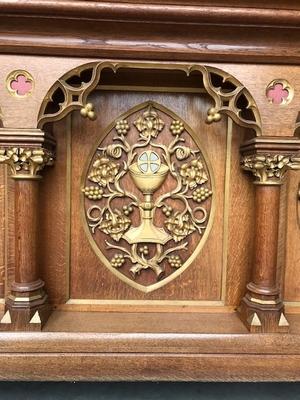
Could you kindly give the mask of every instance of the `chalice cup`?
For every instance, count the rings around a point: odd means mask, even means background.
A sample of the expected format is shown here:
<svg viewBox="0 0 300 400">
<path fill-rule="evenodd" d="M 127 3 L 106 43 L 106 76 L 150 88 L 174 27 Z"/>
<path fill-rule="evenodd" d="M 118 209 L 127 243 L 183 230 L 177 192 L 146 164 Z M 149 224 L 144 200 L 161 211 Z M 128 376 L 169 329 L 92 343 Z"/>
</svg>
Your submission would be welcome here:
<svg viewBox="0 0 300 400">
<path fill-rule="evenodd" d="M 172 238 L 163 228 L 156 227 L 153 222 L 155 206 L 153 199 L 153 193 L 161 187 L 169 172 L 168 165 L 162 164 L 158 154 L 151 150 L 149 150 L 142 153 L 138 158 L 137 162 L 133 164 L 129 167 L 129 172 L 135 184 L 142 193 L 144 197 L 143 201 L 139 203 L 141 222 L 139 226 L 130 228 L 124 235 L 123 237 L 129 244 L 140 243 L 155 243 L 164 245 L 166 243 Z"/>
</svg>

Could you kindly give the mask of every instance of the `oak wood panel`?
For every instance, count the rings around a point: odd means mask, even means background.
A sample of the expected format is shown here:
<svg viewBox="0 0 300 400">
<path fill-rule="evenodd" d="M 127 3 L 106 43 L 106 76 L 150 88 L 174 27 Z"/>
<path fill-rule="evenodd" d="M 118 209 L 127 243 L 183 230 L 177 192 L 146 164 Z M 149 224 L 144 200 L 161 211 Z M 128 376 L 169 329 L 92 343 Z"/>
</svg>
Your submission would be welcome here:
<svg viewBox="0 0 300 400">
<path fill-rule="evenodd" d="M 287 193 L 288 189 L 287 180 L 286 178 L 280 188 L 280 195 L 279 218 L 278 238 L 277 261 L 277 283 L 281 291 L 282 300 L 284 297 L 285 274 L 286 264 L 286 255 L 287 251 L 289 251 L 286 245 L 287 229 L 287 220 L 288 200 Z"/>
<path fill-rule="evenodd" d="M 287 213 L 286 240 L 285 244 L 286 252 L 285 258 L 286 264 L 284 286 L 284 300 L 291 302 L 300 302 L 300 276 L 299 272 L 300 258 L 300 230 L 298 210 L 299 196 L 298 198 L 299 184 L 299 174 L 295 171 L 290 171 L 288 175 L 287 184 Z"/>
<path fill-rule="evenodd" d="M 39 227 L 40 231 L 39 240 L 39 256 L 41 276 L 46 284 L 46 288 L 50 301 L 54 303 L 60 303 L 65 302 L 68 298 L 68 294 L 69 278 L 68 274 L 69 264 L 69 250 L 68 248 L 70 239 L 69 235 L 68 204 L 68 199 L 69 183 L 67 179 L 68 168 L 67 164 L 68 148 L 68 142 L 70 138 L 71 130 L 71 117 L 68 117 L 53 126 L 53 134 L 57 141 L 55 165 L 44 170 L 43 174 L 43 178 L 40 183 L 39 210 L 40 220 Z"/>
<path fill-rule="evenodd" d="M 184 333 L 158 332 L 150 333 L 146 332 L 140 333 L 130 332 L 126 333 L 108 332 L 70 332 L 65 327 L 65 331 L 36 333 L 23 332 L 13 333 L 0 333 L 0 353 L 40 353 L 42 348 L 44 353 L 146 353 L 182 353 L 195 354 L 199 353 L 208 354 L 294 354 L 299 355 L 299 349 L 300 339 L 299 334 L 290 335 L 286 334 L 263 334 L 249 335 L 244 332 L 234 332 L 228 333 L 220 332 L 216 334 L 210 333 Z M 106 315 L 102 315 L 104 320 Z"/>
<path fill-rule="evenodd" d="M 44 329 L 47 332 L 61 331 L 78 332 L 89 332 L 142 333 L 146 332 L 153 333 L 231 333 L 247 333 L 247 330 L 241 322 L 234 311 L 225 313 L 220 312 L 210 313 L 206 312 L 198 313 L 179 313 L 175 312 L 155 313 L 127 312 L 124 309 L 120 322 L 120 313 L 83 312 L 61 311 L 55 311 L 48 321 Z"/>
<path fill-rule="evenodd" d="M 228 1 L 224 0 L 219 0 L 214 2 L 214 6 L 220 6 L 233 7 L 238 6 L 244 8 L 248 7 L 263 8 L 281 9 L 282 8 L 288 10 L 295 10 L 299 9 L 299 4 L 297 0 L 289 0 L 288 2 L 284 0 L 276 0 L 276 4 L 271 0 L 266 0 L 263 4 L 257 0 L 252 1 L 248 0 L 232 0 Z M 210 1 L 206 0 L 188 0 L 183 3 L 186 5 L 211 6 Z M 162 4 L 182 5 L 182 0 L 164 0 Z M 107 0 L 108 2 L 113 3 L 128 3 L 128 0 Z M 161 0 L 151 0 L 151 4 L 161 4 Z M 144 3 L 144 0 L 134 0 L 134 3 Z M 96 2 L 101 2 L 101 0 L 93 0 Z"/>
<path fill-rule="evenodd" d="M 286 257 L 285 299 L 290 302 L 288 318 L 291 334 L 250 335 L 232 310 L 239 302 L 252 265 L 254 206 L 252 182 L 239 169 L 239 147 L 245 130 L 233 127 L 229 193 L 224 193 L 226 138 L 226 120 L 209 127 L 202 123 L 211 101 L 199 100 L 198 95 L 101 93 L 95 102 L 99 117 L 96 123 L 82 120 L 77 112 L 73 117 L 71 235 L 68 241 L 68 217 L 69 207 L 66 195 L 69 189 L 66 177 L 66 121 L 56 124 L 54 130 L 59 143 L 55 168 L 46 170 L 40 197 L 40 261 L 51 301 L 57 303 L 64 302 L 68 297 L 68 252 L 71 245 L 71 292 L 73 296 L 107 299 L 145 299 L 174 300 L 174 304 L 144 306 L 107 304 L 101 308 L 106 313 L 88 312 L 98 308 L 79 304 L 80 312 L 54 312 L 42 334 L 20 333 L 0 333 L 0 375 L 3 379 L 46 380 L 77 379 L 90 380 L 300 380 L 299 251 L 299 202 L 296 198 L 300 174 L 289 173 L 287 192 L 287 211 L 281 209 L 281 231 L 285 228 L 283 219 L 287 216 L 286 234 L 281 235 L 279 270 L 283 273 L 285 246 Z M 299 112 L 300 96 L 300 38 L 299 34 L 300 6 L 294 1 L 274 3 L 266 0 L 263 4 L 222 0 L 212 5 L 200 0 L 190 0 L 184 4 L 178 0 L 152 1 L 146 4 L 141 1 L 106 1 L 24 0 L 12 2 L 7 0 L 0 3 L 0 80 L 3 86 L 0 92 L 1 115 L 5 127 L 35 127 L 41 102 L 54 82 L 70 69 L 89 61 L 88 57 L 117 57 L 129 60 L 207 61 L 235 76 L 250 90 L 261 112 L 263 135 L 292 136 Z M 141 294 L 122 283 L 103 267 L 91 250 L 81 229 L 79 197 L 81 168 L 98 130 L 136 102 L 147 100 L 150 96 L 174 110 L 203 135 L 204 144 L 215 169 L 218 198 L 214 227 L 199 257 L 199 264 L 195 263 L 170 284 L 150 295 Z M 0 254 L 0 268 L 6 258 L 8 287 L 14 278 L 15 246 L 14 182 L 8 179 L 5 230 L 8 234 L 6 255 Z M 4 85 L 8 73 L 15 69 L 27 69 L 35 78 L 35 92 L 24 101 L 11 97 Z M 267 101 L 265 93 L 268 83 L 277 78 L 287 79 L 296 92 L 289 106 L 274 106 Z M 183 305 L 175 302 L 179 300 L 209 300 L 198 306 L 187 305 L 186 313 Z M 0 222 L 3 218 L 2 176 L 0 170 Z M 209 305 L 209 301 L 220 300 L 226 288 L 226 307 L 220 302 Z M 226 196 L 228 196 L 228 228 L 224 223 Z M 58 305 L 61 310 L 69 310 L 77 304 Z M 228 234 L 228 248 L 224 250 L 224 232 Z M 0 231 L 0 253 L 3 246 L 3 227 Z M 223 267 L 227 259 L 227 272 Z"/>
<path fill-rule="evenodd" d="M 240 62 L 284 64 L 299 64 L 299 36 L 298 31 L 287 27 L 283 30 L 273 30 L 259 26 L 254 29 L 249 28 L 248 33 L 244 28 L 222 26 L 222 36 L 220 36 L 220 26 L 195 26 L 193 30 L 186 30 L 185 26 L 149 23 L 150 30 L 144 30 L 147 24 L 141 25 L 134 22 L 122 24 L 121 22 L 96 24 L 92 21 L 81 22 L 77 19 L 74 24 L 68 20 L 60 21 L 42 17 L 38 21 L 34 18 L 29 16 L 23 17 L 5 15 L 1 20 L 0 41 L 0 48 L 3 53 L 14 54 L 23 54 L 65 57 L 67 55 L 73 58 L 75 50 L 78 57 L 97 57 L 100 53 L 102 57 L 113 58 L 117 55 L 140 60 L 168 60 L 189 61 Z M 272 45 L 272 39 L 278 43 L 276 50 Z M 38 39 L 40 35 L 44 36 L 42 41 Z M 142 32 L 137 38 L 138 31 Z M 114 24 L 114 31 L 110 31 Z M 223 41 L 226 36 L 228 41 Z M 20 33 L 20 25 L 23 29 Z"/>
<path fill-rule="evenodd" d="M 273 7 L 268 8 L 258 9 L 252 7 L 247 10 L 242 7 L 230 7 L 230 3 L 226 3 L 226 7 L 213 5 L 202 4 L 179 4 L 176 6 L 173 4 L 158 4 L 150 2 L 146 4 L 134 1 L 124 3 L 119 1 L 108 1 L 48 0 L 44 0 L 42 4 L 39 0 L 19 0 L 16 4 L 9 1 L 3 0 L 0 7 L 0 12 L 5 13 L 12 13 L 28 15 L 43 15 L 55 17 L 64 17 L 82 19 L 87 18 L 91 19 L 124 20 L 157 21 L 166 21 L 196 23 L 225 23 L 233 24 L 250 24 L 254 20 L 256 24 L 269 25 L 280 24 L 280 26 L 291 25 L 297 24 L 300 19 L 299 7 L 291 6 L 287 8 L 281 9 L 276 13 L 273 12 Z"/>
<path fill-rule="evenodd" d="M 239 148 L 244 139 L 246 131 L 233 124 L 232 146 L 230 170 L 230 192 L 228 202 L 229 213 L 228 218 L 228 241 L 227 264 L 226 299 L 226 304 L 231 305 L 238 305 L 245 292 L 245 288 L 250 279 L 251 268 L 253 263 L 254 235 L 254 221 L 255 215 L 253 178 L 241 170 L 240 163 L 240 155 Z"/>
<path fill-rule="evenodd" d="M 39 353 L 42 347 L 44 353 L 92 353 L 96 352 L 107 353 L 119 352 L 124 353 L 170 353 L 174 352 L 183 353 L 248 354 L 300 354 L 300 319 L 299 315 L 288 314 L 287 317 L 291 324 L 291 334 L 263 334 L 249 335 L 244 326 L 234 313 L 227 313 L 226 315 L 201 313 L 197 317 L 197 326 L 193 333 L 189 329 L 193 324 L 193 315 L 188 316 L 179 316 L 176 312 L 163 315 L 150 314 L 124 313 L 126 333 L 122 330 L 123 323 L 118 312 L 109 315 L 102 313 L 54 312 L 51 318 L 45 326 L 43 333 L 25 332 L 11 333 L 0 332 L 0 353 L 25 353 Z M 82 332 L 74 332 L 74 323 L 80 318 Z M 176 329 L 178 316 L 180 321 L 188 323 L 180 326 L 180 332 Z M 220 317 L 221 323 L 216 325 L 215 321 Z M 205 333 L 210 330 L 212 325 L 214 333 Z M 60 318 L 60 325 L 55 322 L 56 318 Z M 152 324 L 155 318 L 157 322 L 155 328 Z"/>
<path fill-rule="evenodd" d="M 226 139 L 226 126 L 220 129 L 215 125 L 208 126 L 204 124 L 205 114 L 208 104 L 198 95 L 141 93 L 132 94 L 123 92 L 103 93 L 99 92 L 99 99 L 95 96 L 93 101 L 98 114 L 102 116 L 97 122 L 83 121 L 78 114 L 74 114 L 72 138 L 72 211 L 71 224 L 72 228 L 71 251 L 71 298 L 125 299 L 196 300 L 220 300 L 221 293 L 223 225 L 224 185 Z M 93 147 L 93 142 L 99 138 L 100 131 L 114 119 L 133 106 L 150 99 L 162 104 L 178 114 L 185 121 L 200 135 L 203 146 L 212 164 L 216 182 L 216 191 L 215 195 L 216 209 L 213 226 L 209 236 L 198 258 L 177 278 L 166 286 L 146 295 L 141 293 L 125 284 L 118 279 L 99 262 L 92 250 L 82 226 L 80 195 L 80 183 L 84 166 L 88 159 L 88 155 Z"/>
<path fill-rule="evenodd" d="M 0 35 L 0 47 L 3 52 L 18 53 L 65 55 L 73 56 L 75 48 L 78 56 L 98 56 L 99 52 L 105 57 L 110 57 L 117 52 L 128 57 L 150 59 L 170 59 L 169 54 L 179 60 L 201 60 L 229 61 L 298 63 L 299 59 L 299 8 L 290 3 L 274 12 L 274 4 L 268 3 L 257 9 L 248 3 L 238 4 L 225 4 L 213 5 L 194 2 L 185 4 L 163 4 L 134 2 L 56 1 L 45 1 L 31 0 L 14 2 L 6 1 L 1 2 L 0 14 L 2 31 Z M 185 29 L 185 24 L 193 24 L 193 29 Z M 100 24 L 95 24 L 94 20 L 101 20 Z M 177 33 L 181 33 L 180 38 L 175 39 Z M 42 42 L 38 36 L 43 36 Z M 112 26 L 114 31 L 109 32 Z M 276 48 L 272 45 L 276 42 Z"/>
<path fill-rule="evenodd" d="M 299 381 L 300 373 L 300 355 L 263 355 L 212 355 L 197 354 L 193 355 L 179 354 L 131 354 L 88 354 L 84 353 L 72 354 L 45 354 L 35 355 L 31 354 L 15 355 L 5 353 L 0 356 L 1 367 L 0 376 L 1 380 L 36 380 L 59 381 L 63 380 L 100 381 L 137 381 L 141 380 L 160 381 L 171 381 L 175 380 L 192 381 Z"/>
</svg>

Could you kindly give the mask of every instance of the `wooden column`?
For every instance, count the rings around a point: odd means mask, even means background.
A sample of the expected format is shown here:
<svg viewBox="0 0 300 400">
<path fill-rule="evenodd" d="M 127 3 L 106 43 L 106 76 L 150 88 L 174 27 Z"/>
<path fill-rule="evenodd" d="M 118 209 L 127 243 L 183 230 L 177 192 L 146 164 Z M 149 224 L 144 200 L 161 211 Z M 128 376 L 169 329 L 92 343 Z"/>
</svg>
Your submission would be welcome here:
<svg viewBox="0 0 300 400">
<path fill-rule="evenodd" d="M 42 143 L 36 144 L 29 143 L 26 147 L 15 146 L 9 148 L 5 143 L 0 149 L 0 161 L 9 165 L 11 170 L 11 178 L 15 180 L 15 279 L 10 288 L 10 292 L 6 298 L 6 311 L 0 325 L 0 330 L 40 330 L 49 316 L 50 310 L 44 288 L 44 282 L 40 279 L 38 253 L 38 236 L 39 182 L 41 178 L 40 171 L 47 165 L 52 164 L 53 158 L 52 151 L 44 146 L 53 147 L 53 143 L 45 138 L 43 132 L 36 130 L 35 135 L 40 137 Z M 18 140 L 20 131 L 14 141 Z"/>
<path fill-rule="evenodd" d="M 300 159 L 287 152 L 299 148 L 299 143 L 291 139 L 281 139 L 279 144 L 275 138 L 257 138 L 245 144 L 241 149 L 243 155 L 242 162 L 242 168 L 253 173 L 255 177 L 255 208 L 256 212 L 255 221 L 255 242 L 251 282 L 247 284 L 247 290 L 239 308 L 241 318 L 251 332 L 288 332 L 289 325 L 284 313 L 284 307 L 277 279 L 277 263 L 280 198 L 280 191 L 285 172 L 289 169 L 300 168 Z"/>
</svg>

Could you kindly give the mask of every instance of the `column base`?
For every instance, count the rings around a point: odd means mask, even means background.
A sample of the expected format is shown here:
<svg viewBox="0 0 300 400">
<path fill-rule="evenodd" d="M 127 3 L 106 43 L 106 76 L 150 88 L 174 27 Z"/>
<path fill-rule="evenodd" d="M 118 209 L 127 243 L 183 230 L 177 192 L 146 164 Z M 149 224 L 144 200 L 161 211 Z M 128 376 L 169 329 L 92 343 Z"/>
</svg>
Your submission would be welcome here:
<svg viewBox="0 0 300 400">
<path fill-rule="evenodd" d="M 278 297 L 276 300 L 268 300 L 251 297 L 251 296 L 248 292 L 242 300 L 239 308 L 238 309 L 238 313 L 242 321 L 251 333 L 289 333 L 289 324 L 284 314 L 284 306 L 282 302 Z"/>
<path fill-rule="evenodd" d="M 11 294 L 7 296 L 5 306 L 5 313 L 0 322 L 0 331 L 40 331 L 49 317 L 51 312 L 51 308 L 47 301 L 47 295 L 43 289 L 44 283 L 40 280 L 27 284 L 20 284 L 16 283 L 12 284 Z"/>
</svg>

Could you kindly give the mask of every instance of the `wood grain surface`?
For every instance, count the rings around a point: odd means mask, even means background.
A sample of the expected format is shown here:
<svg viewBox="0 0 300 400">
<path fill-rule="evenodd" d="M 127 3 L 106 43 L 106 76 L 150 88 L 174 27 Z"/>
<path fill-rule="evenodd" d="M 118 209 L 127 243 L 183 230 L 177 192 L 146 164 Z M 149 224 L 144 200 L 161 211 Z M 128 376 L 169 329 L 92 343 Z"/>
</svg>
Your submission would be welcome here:
<svg viewBox="0 0 300 400">
<path fill-rule="evenodd" d="M 8 294 L 15 277 L 21 282 L 41 278 L 45 281 L 50 303 L 55 310 L 41 332 L 0 332 L 0 380 L 103 380 L 300 381 L 300 231 L 299 172 L 289 172 L 280 194 L 261 186 L 256 200 L 252 179 L 240 169 L 240 146 L 250 136 L 250 132 L 223 117 L 219 123 L 208 125 L 204 122 L 213 101 L 202 89 L 198 75 L 169 72 L 168 66 L 191 66 L 196 63 L 214 66 L 236 78 L 251 94 L 260 114 L 263 137 L 294 137 L 300 110 L 300 37 L 299 32 L 300 6 L 298 1 L 257 1 L 218 0 L 213 5 L 203 0 L 152 0 L 146 4 L 143 0 L 85 1 L 81 0 L 9 1 L 0 1 L 0 127 L 36 129 L 41 105 L 53 85 L 67 73 L 86 63 L 107 61 L 124 66 L 116 72 L 106 71 L 99 83 L 98 88 L 87 100 L 93 102 L 98 118 L 95 122 L 84 119 L 76 112 L 44 129 L 52 132 L 57 142 L 55 166 L 45 170 L 39 191 L 8 179 L 8 169 L 0 168 L 0 299 Z M 192 264 L 180 276 L 151 294 L 142 293 L 122 282 L 103 265 L 92 249 L 84 231 L 80 196 L 84 169 L 91 159 L 91 153 L 106 126 L 128 109 L 147 100 L 153 100 L 169 108 L 190 125 L 199 137 L 212 165 L 216 193 L 214 197 L 216 209 L 213 226 L 204 247 Z M 251 279 L 269 291 L 278 284 L 283 291 L 291 333 L 250 334 L 235 312 Z M 10 95 L 7 76 L 15 70 L 26 70 L 34 78 L 33 94 L 23 99 Z M 267 99 L 266 89 L 276 79 L 286 80 L 294 96 L 288 105 L 275 105 Z M 29 208 L 21 199 L 31 195 L 34 207 Z M 22 252 L 18 252 L 20 242 L 15 227 L 22 235 Z M 278 247 L 276 232 L 278 222 L 280 231 Z"/>
<path fill-rule="evenodd" d="M 284 292 L 284 297 L 287 302 L 297 302 L 300 306 L 300 278 L 299 274 L 300 256 L 300 230 L 298 209 L 299 203 L 298 190 L 299 192 L 299 177 L 296 171 L 290 171 L 288 175 L 287 186 L 287 200 L 288 206 L 286 207 L 287 213 L 287 217 L 286 224 L 287 222 L 285 249 L 285 269 Z"/>
<path fill-rule="evenodd" d="M 28 1 L 23 0 L 15 2 L 2 1 L 0 7 L 0 50 L 7 53 L 38 54 L 73 57 L 75 51 L 77 56 L 90 57 L 112 57 L 117 53 L 129 58 L 152 59 L 204 60 L 238 62 L 299 63 L 299 7 L 293 0 L 287 3 L 277 2 L 275 6 L 269 2 L 254 6 L 248 2 L 219 2 L 213 5 L 196 1 L 190 1 L 186 3 L 166 1 L 161 4 L 156 0 L 146 4 L 140 1 L 125 2 L 121 1 L 92 1 L 32 0 Z M 186 30 L 186 26 L 193 27 Z"/>
<path fill-rule="evenodd" d="M 265 334 L 249 335 L 235 314 L 231 313 L 224 317 L 219 314 L 210 317 L 206 313 L 200 317 L 193 333 L 188 328 L 194 325 L 194 316 L 190 315 L 190 324 L 186 316 L 181 317 L 175 314 L 164 315 L 160 318 L 155 314 L 150 315 L 124 314 L 124 325 L 117 313 L 109 315 L 98 313 L 71 313 L 54 313 L 45 327 L 43 333 L 0 333 L 0 375 L 3 380 L 103 380 L 168 380 L 233 381 L 294 381 L 300 379 L 299 362 L 299 344 L 300 321 L 299 316 L 287 315 L 294 328 L 293 334 Z M 73 332 L 75 322 L 78 327 L 86 327 L 86 332 Z M 156 329 L 149 329 L 153 324 L 156 320 Z M 178 320 L 182 329 L 178 332 Z M 213 333 L 205 333 L 213 327 Z M 215 325 L 216 317 L 220 323 Z M 60 320 L 58 324 L 53 321 Z"/>
<path fill-rule="evenodd" d="M 67 177 L 68 169 L 67 170 L 68 142 L 70 140 L 71 128 L 71 116 L 53 126 L 53 134 L 57 141 L 56 156 L 55 165 L 45 171 L 43 180 L 40 182 L 39 209 L 40 220 L 39 225 L 39 265 L 42 279 L 46 282 L 47 292 L 52 302 L 57 304 L 63 303 L 68 299 L 69 285 L 69 246 L 70 242 L 68 212 L 69 214 L 69 193 L 70 177 Z"/>
<path fill-rule="evenodd" d="M 6 202 L 6 167 L 2 165 L 0 167 L 0 205 L 1 203 L 0 214 L 1 227 L 0 230 L 0 298 L 4 298 L 5 294 L 6 268 L 6 245 L 7 247 L 6 238 L 6 222 L 5 224 L 6 218 L 5 212 Z"/>
<path fill-rule="evenodd" d="M 72 124 L 72 175 L 71 254 L 71 298 L 78 299 L 91 299 L 182 300 L 220 300 L 222 272 L 223 209 L 224 203 L 224 173 L 226 142 L 226 127 L 223 123 L 222 134 L 218 133 L 214 125 L 207 127 L 204 123 L 204 113 L 207 106 L 203 98 L 195 95 L 142 93 L 106 92 L 94 98 L 95 108 L 103 116 L 97 124 L 83 121 L 76 113 Z M 216 194 L 214 198 L 216 209 L 212 230 L 201 252 L 189 268 L 177 278 L 166 286 L 146 295 L 126 285 L 113 275 L 97 258 L 94 253 L 83 229 L 82 206 L 80 201 L 83 172 L 91 151 L 95 146 L 101 131 L 114 119 L 133 106 L 150 99 L 162 104 L 175 112 L 195 130 L 200 135 L 204 150 L 209 154 L 216 183 Z"/>
</svg>

